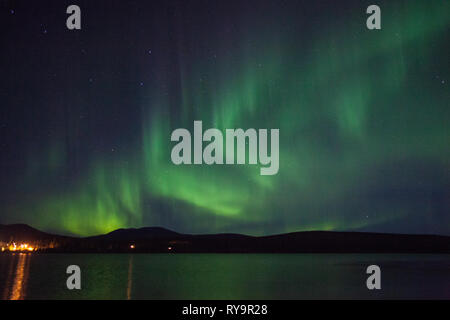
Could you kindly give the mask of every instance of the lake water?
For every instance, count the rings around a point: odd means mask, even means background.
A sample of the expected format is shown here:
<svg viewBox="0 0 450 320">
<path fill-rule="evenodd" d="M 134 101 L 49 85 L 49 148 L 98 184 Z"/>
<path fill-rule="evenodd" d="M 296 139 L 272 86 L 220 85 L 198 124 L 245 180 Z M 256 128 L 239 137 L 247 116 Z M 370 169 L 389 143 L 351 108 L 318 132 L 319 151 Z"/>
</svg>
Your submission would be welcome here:
<svg viewBox="0 0 450 320">
<path fill-rule="evenodd" d="M 19 254 L 0 254 L 0 293 L 2 299 L 434 299 L 450 299 L 450 255 L 368 254 Z M 367 290 L 366 285 L 366 267 L 372 264 L 380 265 L 382 290 Z M 66 286 L 66 268 L 72 264 L 80 266 L 81 272 L 82 289 L 69 291 Z"/>
</svg>

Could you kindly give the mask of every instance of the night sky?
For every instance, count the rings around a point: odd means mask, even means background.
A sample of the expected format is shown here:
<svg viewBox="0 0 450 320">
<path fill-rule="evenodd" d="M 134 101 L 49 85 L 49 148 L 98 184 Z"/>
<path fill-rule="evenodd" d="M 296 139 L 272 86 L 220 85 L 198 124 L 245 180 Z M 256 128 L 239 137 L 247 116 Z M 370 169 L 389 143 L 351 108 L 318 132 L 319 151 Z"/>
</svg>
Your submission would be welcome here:
<svg viewBox="0 0 450 320">
<path fill-rule="evenodd" d="M 27 1 L 1 0 L 0 8 L 0 223 L 25 223 L 40 229 L 64 234 L 91 235 L 126 227 L 161 226 L 185 233 L 235 232 L 256 235 L 309 230 L 334 230 L 450 234 L 450 1 L 252 1 Z M 202 120 L 204 128 L 280 128 L 280 167 L 277 176 L 260 176 L 260 165 L 174 165 L 171 161 L 171 132 L 177 128 L 193 129 L 193 120 Z M 68 30 L 66 9 L 71 3 L 81 6 L 82 30 Z M 368 30 L 366 9 L 371 3 L 381 6 L 382 30 Z"/>
</svg>

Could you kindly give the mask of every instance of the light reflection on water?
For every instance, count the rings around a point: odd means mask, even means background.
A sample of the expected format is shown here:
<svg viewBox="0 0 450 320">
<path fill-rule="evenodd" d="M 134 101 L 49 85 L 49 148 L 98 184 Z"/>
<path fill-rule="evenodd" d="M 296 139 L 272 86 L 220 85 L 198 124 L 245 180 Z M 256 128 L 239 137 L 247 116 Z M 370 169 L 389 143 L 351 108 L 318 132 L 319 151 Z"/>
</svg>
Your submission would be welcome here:
<svg viewBox="0 0 450 320">
<path fill-rule="evenodd" d="M 30 256 L 32 255 L 25 253 L 19 253 L 17 254 L 12 254 L 10 261 L 7 275 L 6 284 L 4 288 L 3 298 L 6 300 L 21 300 L 25 298 L 27 283 L 29 276 Z"/>
<path fill-rule="evenodd" d="M 132 279 L 133 269 L 133 255 L 131 255 L 129 259 L 128 275 L 127 288 L 127 300 L 131 300 Z"/>
</svg>

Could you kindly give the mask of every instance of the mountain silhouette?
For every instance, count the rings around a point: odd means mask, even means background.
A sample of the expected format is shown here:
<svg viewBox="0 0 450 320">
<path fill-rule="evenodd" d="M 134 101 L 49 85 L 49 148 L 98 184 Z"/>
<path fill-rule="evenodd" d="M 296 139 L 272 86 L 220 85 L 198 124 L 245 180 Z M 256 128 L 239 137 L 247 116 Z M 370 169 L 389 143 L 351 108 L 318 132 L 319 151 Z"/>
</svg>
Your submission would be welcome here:
<svg viewBox="0 0 450 320">
<path fill-rule="evenodd" d="M 100 239 L 123 240 L 137 240 L 157 238 L 165 238 L 176 237 L 180 235 L 179 233 L 160 227 L 144 227 L 142 228 L 138 228 L 118 229 L 104 235 L 100 235 L 91 237 L 88 237 L 88 239 Z"/>
<path fill-rule="evenodd" d="M 124 252 L 158 253 L 165 252 L 190 253 L 450 253 L 450 237 L 435 235 L 418 235 L 354 232 L 310 231 L 264 236 L 251 236 L 239 234 L 207 234 L 201 235 L 183 234 L 160 227 L 152 227 L 119 229 L 106 234 L 82 238 L 62 236 L 43 232 L 23 224 L 15 224 L 11 225 L 0 225 L 0 242 L 38 242 L 46 251 L 57 252 L 101 252 L 105 253 Z M 44 247 L 48 242 L 52 242 L 52 248 Z"/>
<path fill-rule="evenodd" d="M 60 240 L 69 238 L 69 237 L 50 234 L 45 232 L 40 231 L 25 224 L 16 224 L 4 225 L 0 224 L 0 241 L 4 242 L 17 241 L 29 242 L 30 241 L 38 241 L 47 240 L 60 239 Z"/>
</svg>

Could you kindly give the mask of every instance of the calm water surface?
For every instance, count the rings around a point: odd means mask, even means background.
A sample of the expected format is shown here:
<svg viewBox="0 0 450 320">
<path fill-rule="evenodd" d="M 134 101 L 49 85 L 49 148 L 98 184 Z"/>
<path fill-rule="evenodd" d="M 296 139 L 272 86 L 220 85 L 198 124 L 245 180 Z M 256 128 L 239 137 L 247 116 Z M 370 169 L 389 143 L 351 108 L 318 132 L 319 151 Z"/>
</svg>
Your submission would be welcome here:
<svg viewBox="0 0 450 320">
<path fill-rule="evenodd" d="M 2 299 L 433 299 L 450 299 L 450 255 L 366 254 L 13 254 L 0 254 L 0 293 Z M 366 289 L 366 267 L 371 264 L 378 264 L 382 269 L 382 290 L 370 291 Z M 66 287 L 66 267 L 73 264 L 80 266 L 82 274 L 82 289 L 69 291 Z"/>
</svg>

